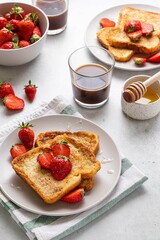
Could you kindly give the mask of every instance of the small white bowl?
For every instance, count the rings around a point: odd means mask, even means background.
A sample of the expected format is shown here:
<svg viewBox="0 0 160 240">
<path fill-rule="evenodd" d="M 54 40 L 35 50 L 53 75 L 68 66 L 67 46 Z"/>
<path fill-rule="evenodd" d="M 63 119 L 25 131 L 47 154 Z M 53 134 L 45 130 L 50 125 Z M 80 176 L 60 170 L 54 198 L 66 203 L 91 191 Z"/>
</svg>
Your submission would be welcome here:
<svg viewBox="0 0 160 240">
<path fill-rule="evenodd" d="M 121 102 L 122 110 L 126 115 L 134 119 L 141 120 L 146 120 L 152 118 L 157 115 L 160 111 L 160 98 L 156 101 L 151 103 L 145 104 L 138 103 L 134 102 L 134 103 L 127 103 L 123 97 L 123 93 L 121 97 Z M 145 75 L 136 75 L 126 80 L 123 86 L 122 90 L 122 94 L 123 92 L 127 86 L 134 82 L 140 81 L 144 81 L 151 76 Z M 158 81 L 156 82 L 149 87 L 153 89 L 153 90 L 157 92 L 160 97 L 160 82 Z"/>
<path fill-rule="evenodd" d="M 46 15 L 43 11 L 36 7 L 28 4 L 17 2 L 7 2 L 5 3 L 0 3 L 0 15 L 4 15 L 5 13 L 11 11 L 9 10 L 13 7 L 14 3 L 23 8 L 26 13 L 32 12 L 36 12 L 39 16 L 39 20 L 40 28 L 42 32 L 42 37 L 36 42 L 26 47 L 17 49 L 0 49 L 0 65 L 7 66 L 16 66 L 24 64 L 29 62 L 36 58 L 40 53 L 45 42 L 49 25 L 48 19 Z"/>
</svg>

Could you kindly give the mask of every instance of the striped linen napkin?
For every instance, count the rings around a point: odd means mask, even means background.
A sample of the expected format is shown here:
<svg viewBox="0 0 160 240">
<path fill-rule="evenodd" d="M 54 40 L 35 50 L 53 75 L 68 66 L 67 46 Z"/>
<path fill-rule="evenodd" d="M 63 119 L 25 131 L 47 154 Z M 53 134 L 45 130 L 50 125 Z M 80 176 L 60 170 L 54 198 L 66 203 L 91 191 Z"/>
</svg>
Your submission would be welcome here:
<svg viewBox="0 0 160 240">
<path fill-rule="evenodd" d="M 84 212 L 77 214 L 69 216 L 60 217 L 54 216 L 43 216 L 33 213 L 27 211 L 19 207 L 5 197 L 3 193 L 0 190 L 0 202 L 4 207 L 11 215 L 17 223 L 25 232 L 29 239 L 33 240 L 59 240 L 77 230 L 81 228 L 101 215 L 109 210 L 121 200 L 132 192 L 136 189 L 148 179 L 142 172 L 138 169 L 126 158 L 122 156 L 122 164 L 121 175 L 118 183 L 110 195 L 98 205 Z M 26 122 L 38 117 L 45 115 L 62 114 L 67 114 L 79 116 L 81 115 L 70 105 L 67 105 L 66 100 L 58 96 L 48 103 L 42 103 L 38 108 L 34 109 L 32 113 L 25 112 L 20 118 L 14 119 L 15 120 L 4 125 L 0 129 L 0 143 L 2 143 L 3 139 L 13 130 L 17 127 L 17 124 L 21 121 Z"/>
</svg>

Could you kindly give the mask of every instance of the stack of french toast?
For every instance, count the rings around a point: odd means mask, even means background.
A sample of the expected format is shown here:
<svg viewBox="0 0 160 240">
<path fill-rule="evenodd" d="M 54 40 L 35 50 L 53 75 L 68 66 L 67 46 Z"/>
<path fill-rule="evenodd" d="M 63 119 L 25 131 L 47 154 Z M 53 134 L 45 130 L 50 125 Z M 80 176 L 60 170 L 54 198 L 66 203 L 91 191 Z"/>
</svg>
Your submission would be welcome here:
<svg viewBox="0 0 160 240">
<path fill-rule="evenodd" d="M 17 157 L 12 160 L 12 166 L 15 171 L 36 193 L 43 199 L 45 203 L 50 204 L 55 203 L 68 193 L 78 187 L 82 187 L 86 192 L 92 189 L 94 185 L 94 180 L 95 174 L 99 171 L 101 167 L 100 162 L 96 158 L 96 154 L 99 148 L 99 138 L 97 134 L 90 132 L 72 132 L 52 131 L 49 132 L 40 133 L 37 137 L 35 141 L 35 147 L 23 154 Z M 72 165 L 72 168 L 68 175 L 61 180 L 56 180 L 52 175 L 50 169 L 46 169 L 41 166 L 38 161 L 38 156 L 46 152 L 52 152 L 51 148 L 56 144 L 60 144 L 65 143 L 70 149 L 70 154 L 69 159 Z"/>
<path fill-rule="evenodd" d="M 150 55 L 156 52 L 160 49 L 160 15 L 159 13 L 151 12 L 131 7 L 127 6 L 121 8 L 116 26 L 114 27 L 105 27 L 100 29 L 97 33 L 97 38 L 100 43 L 112 53 L 115 58 L 115 60 L 121 62 L 125 62 L 129 61 L 134 54 L 137 53 Z M 133 20 L 137 20 L 141 22 L 143 25 L 143 23 L 152 24 L 154 29 L 152 33 L 148 36 L 143 36 L 137 41 L 132 41 L 128 36 L 124 29 L 126 23 Z"/>
</svg>

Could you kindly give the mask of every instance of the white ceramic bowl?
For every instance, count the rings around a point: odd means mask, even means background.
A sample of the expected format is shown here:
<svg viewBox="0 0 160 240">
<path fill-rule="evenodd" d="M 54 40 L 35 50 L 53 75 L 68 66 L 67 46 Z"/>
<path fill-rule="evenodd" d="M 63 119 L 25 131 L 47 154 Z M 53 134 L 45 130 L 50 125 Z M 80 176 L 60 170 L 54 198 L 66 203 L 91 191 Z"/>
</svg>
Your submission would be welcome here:
<svg viewBox="0 0 160 240">
<path fill-rule="evenodd" d="M 7 2 L 5 3 L 1 3 L 0 6 L 0 16 L 1 14 L 3 15 L 7 12 L 12 8 L 14 3 L 23 8 L 26 13 L 32 12 L 36 12 L 38 14 L 39 18 L 39 22 L 42 33 L 42 37 L 36 42 L 26 47 L 17 49 L 0 49 L 0 65 L 9 66 L 16 66 L 24 64 L 29 62 L 36 58 L 40 53 L 45 42 L 49 25 L 48 19 L 45 13 L 38 8 L 34 6 L 28 4 L 17 2 Z"/>
<path fill-rule="evenodd" d="M 141 120 L 146 120 L 152 118 L 157 115 L 160 111 L 160 99 L 152 103 L 147 104 L 143 104 L 134 102 L 135 103 L 130 103 L 126 102 L 122 94 L 121 99 L 121 104 L 123 112 L 130 117 L 134 119 Z M 122 89 L 122 93 L 127 86 L 134 82 L 139 81 L 145 81 L 145 80 L 150 77 L 147 75 L 136 75 L 126 80 L 124 84 Z M 159 95 L 160 97 L 160 82 L 158 81 L 156 82 L 149 87 L 156 91 Z"/>
</svg>

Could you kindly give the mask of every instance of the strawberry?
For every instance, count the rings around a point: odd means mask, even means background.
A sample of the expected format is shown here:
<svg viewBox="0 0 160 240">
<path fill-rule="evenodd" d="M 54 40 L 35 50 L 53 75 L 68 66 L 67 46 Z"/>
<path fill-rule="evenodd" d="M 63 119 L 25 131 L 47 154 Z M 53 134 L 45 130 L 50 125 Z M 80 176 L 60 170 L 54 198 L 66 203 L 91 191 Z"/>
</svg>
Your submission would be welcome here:
<svg viewBox="0 0 160 240">
<path fill-rule="evenodd" d="M 53 159 L 50 165 L 51 172 L 53 177 L 57 180 L 60 181 L 58 180 L 63 180 L 70 172 L 72 168 L 72 164 L 68 158 L 64 156 L 58 156 L 60 157 L 56 156 L 58 157 L 53 157 Z"/>
<path fill-rule="evenodd" d="M 51 147 L 52 151 L 55 156 L 64 156 L 69 157 L 70 155 L 70 149 L 69 145 L 68 145 L 65 143 L 57 143 L 52 146 Z"/>
<path fill-rule="evenodd" d="M 7 20 L 5 17 L 1 16 L 0 17 L 0 29 L 4 28 L 5 26 L 6 28 Z"/>
<path fill-rule="evenodd" d="M 31 81 L 30 79 L 28 85 L 26 85 L 24 89 L 25 91 L 25 93 L 29 101 L 32 102 L 34 100 L 37 90 L 37 86 L 31 83 Z"/>
<path fill-rule="evenodd" d="M 0 46 L 4 43 L 12 40 L 13 33 L 6 28 L 4 28 L 0 30 Z"/>
<path fill-rule="evenodd" d="M 50 166 L 53 159 L 53 155 L 49 152 L 44 152 L 46 153 L 39 154 L 37 159 L 39 163 L 43 168 L 50 169 Z"/>
<path fill-rule="evenodd" d="M 154 31 L 154 28 L 153 24 L 147 23 L 143 23 L 141 24 L 142 28 L 142 35 L 147 36 L 145 37 L 151 36 L 153 31 Z"/>
<path fill-rule="evenodd" d="M 125 23 L 124 27 L 124 31 L 128 33 L 137 31 L 142 29 L 141 22 L 138 20 L 132 20 L 130 21 L 126 23 Z"/>
<path fill-rule="evenodd" d="M 33 147 L 34 139 L 34 131 L 30 128 L 33 127 L 32 124 L 28 123 L 24 124 L 26 123 L 22 122 L 23 123 L 19 125 L 20 129 L 18 133 L 18 136 L 22 143 L 27 149 L 31 149 Z"/>
<path fill-rule="evenodd" d="M 102 18 L 99 23 L 100 24 L 102 28 L 107 27 L 114 27 L 115 26 L 115 22 L 107 18 Z"/>
<path fill-rule="evenodd" d="M 3 100 L 4 104 L 5 105 L 7 109 L 15 111 L 13 110 L 21 110 L 23 109 L 25 104 L 24 103 L 23 99 L 22 99 L 18 97 L 13 94 L 9 94 L 5 96 Z"/>
<path fill-rule="evenodd" d="M 10 12 L 6 13 L 5 16 L 8 20 L 14 19 L 21 20 L 25 17 L 25 13 L 22 7 L 20 7 L 16 4 L 14 4 L 14 5 Z"/>
<path fill-rule="evenodd" d="M 8 41 L 10 42 L 7 42 L 1 45 L 0 48 L 1 49 L 13 49 L 14 47 L 14 43 L 12 41 Z"/>
<path fill-rule="evenodd" d="M 30 39 L 31 43 L 33 43 L 37 41 L 41 38 L 42 34 L 40 28 L 37 26 L 36 25 L 33 31 L 33 34 Z"/>
<path fill-rule="evenodd" d="M 20 20 L 15 19 L 11 19 L 7 24 L 6 27 L 10 30 L 14 32 L 15 32 L 19 31 L 19 27 L 18 27 Z"/>
<path fill-rule="evenodd" d="M 145 63 L 147 59 L 143 57 L 134 57 L 133 59 L 135 63 L 135 64 L 139 65 L 143 65 Z"/>
<path fill-rule="evenodd" d="M 85 192 L 83 188 L 78 188 L 74 190 L 69 193 L 61 198 L 61 201 L 72 203 L 76 203 L 82 201 L 83 197 L 84 199 Z"/>
<path fill-rule="evenodd" d="M 12 146 L 10 150 L 10 155 L 11 153 L 12 158 L 14 158 L 23 154 L 27 152 L 26 148 L 21 144 L 16 144 Z"/>
<path fill-rule="evenodd" d="M 147 57 L 147 62 L 160 63 L 160 52 L 159 52 L 155 54 L 148 58 Z"/>
<path fill-rule="evenodd" d="M 127 34 L 131 41 L 136 42 L 138 42 L 142 36 L 142 31 L 141 30 L 137 30 L 139 31 L 131 32 Z"/>
<path fill-rule="evenodd" d="M 25 40 L 20 40 L 18 45 L 20 46 L 18 47 L 23 47 L 21 48 L 29 46 L 30 44 L 31 43 Z"/>
<path fill-rule="evenodd" d="M 37 26 L 36 25 L 33 31 L 33 34 L 36 34 L 41 37 L 42 35 L 42 33 L 39 27 Z"/>
<path fill-rule="evenodd" d="M 28 13 L 27 15 L 26 13 L 25 20 L 31 20 L 34 24 L 35 26 L 38 25 L 39 21 L 39 17 L 37 13 Z"/>
<path fill-rule="evenodd" d="M 30 20 L 25 19 L 20 21 L 18 26 L 19 28 L 19 30 L 21 34 L 23 39 L 27 41 L 29 40 L 33 33 L 34 27 L 35 27 L 34 23 Z"/>
<path fill-rule="evenodd" d="M 11 94 L 15 95 L 14 94 L 14 91 L 12 85 L 10 83 L 4 82 L 0 82 L 0 98 L 3 99 L 6 95 Z"/>
</svg>

